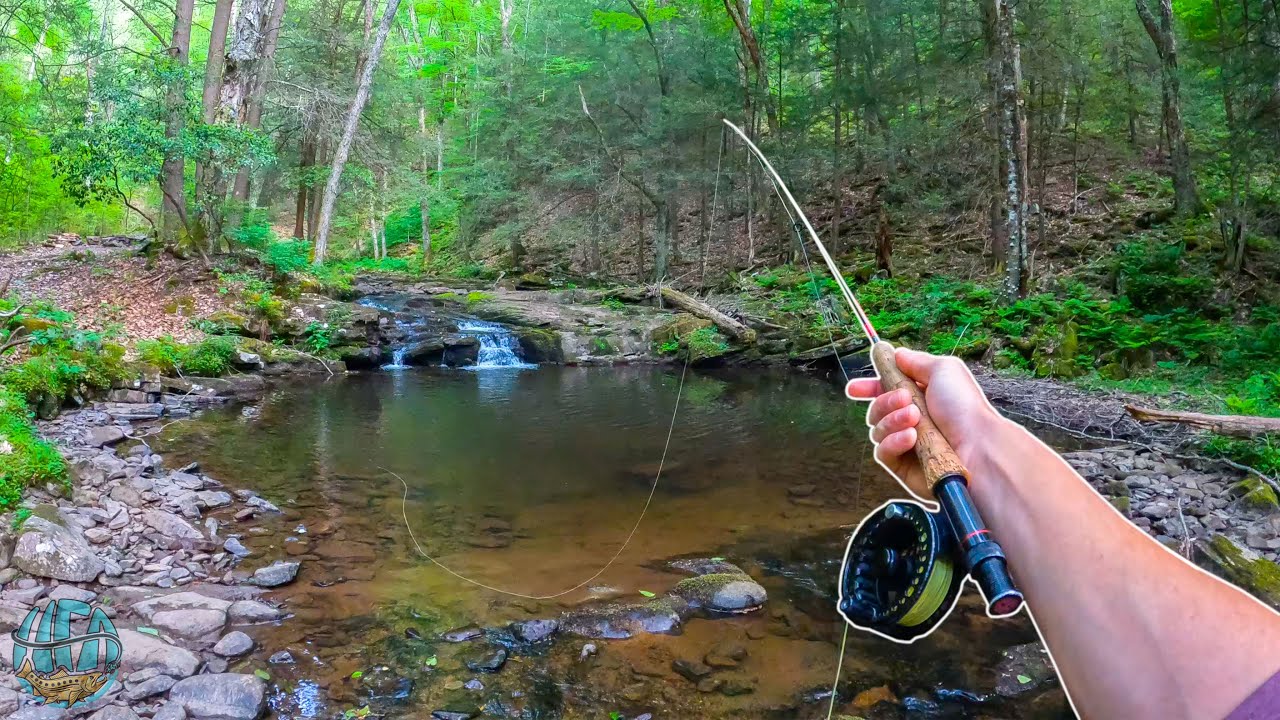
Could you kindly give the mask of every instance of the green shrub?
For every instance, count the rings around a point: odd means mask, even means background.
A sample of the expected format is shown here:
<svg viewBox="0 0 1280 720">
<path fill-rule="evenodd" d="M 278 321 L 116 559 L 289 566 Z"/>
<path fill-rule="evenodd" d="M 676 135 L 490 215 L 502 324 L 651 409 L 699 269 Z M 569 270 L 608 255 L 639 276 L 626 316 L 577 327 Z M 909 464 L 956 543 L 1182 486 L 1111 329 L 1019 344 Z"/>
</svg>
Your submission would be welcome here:
<svg viewBox="0 0 1280 720">
<path fill-rule="evenodd" d="M 0 385 L 0 464 L 0 510 L 6 510 L 20 503 L 22 490 L 30 485 L 66 481 L 66 464 L 59 452 L 52 444 L 39 438 L 31 422 L 31 414 L 20 391 Z"/>
<path fill-rule="evenodd" d="M 231 338 L 223 336 L 213 336 L 185 349 L 181 361 L 181 368 L 184 373 L 204 377 L 217 377 L 227 372 L 230 368 L 236 349 L 235 341 Z"/>
<path fill-rule="evenodd" d="M 312 321 L 303 331 L 303 345 L 314 354 L 322 354 L 332 347 L 334 338 L 333 330 L 329 323 L 324 323 L 317 321 Z"/>
<path fill-rule="evenodd" d="M 138 341 L 135 345 L 135 349 L 141 361 L 158 369 L 162 374 L 173 374 L 178 371 L 182 363 L 184 348 L 172 336 L 166 336 L 161 338 Z"/>
</svg>

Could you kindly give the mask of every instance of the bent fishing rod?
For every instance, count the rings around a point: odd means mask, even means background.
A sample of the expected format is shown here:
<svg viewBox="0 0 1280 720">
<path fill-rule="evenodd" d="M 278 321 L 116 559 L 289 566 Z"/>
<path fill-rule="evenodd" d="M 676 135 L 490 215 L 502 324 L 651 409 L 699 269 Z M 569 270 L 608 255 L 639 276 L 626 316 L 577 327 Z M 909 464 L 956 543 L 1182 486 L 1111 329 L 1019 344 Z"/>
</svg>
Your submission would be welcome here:
<svg viewBox="0 0 1280 720">
<path fill-rule="evenodd" d="M 980 516 L 968 490 L 969 472 L 929 415 L 922 389 L 897 366 L 894 346 L 881 338 L 805 213 L 769 160 L 741 128 L 725 118 L 724 123 L 739 136 L 762 166 L 792 218 L 798 234 L 802 225 L 870 344 L 870 356 L 884 391 L 907 390 L 920 413 L 915 451 L 930 490 L 942 510 L 935 514 L 916 501 L 890 501 L 864 519 L 851 537 L 840 573 L 838 611 L 852 625 L 904 643 L 929 634 L 945 619 L 957 601 L 966 575 L 971 576 L 979 587 L 991 617 L 1013 615 L 1023 604 L 1023 597 L 1010 576 L 1003 551 Z"/>
</svg>

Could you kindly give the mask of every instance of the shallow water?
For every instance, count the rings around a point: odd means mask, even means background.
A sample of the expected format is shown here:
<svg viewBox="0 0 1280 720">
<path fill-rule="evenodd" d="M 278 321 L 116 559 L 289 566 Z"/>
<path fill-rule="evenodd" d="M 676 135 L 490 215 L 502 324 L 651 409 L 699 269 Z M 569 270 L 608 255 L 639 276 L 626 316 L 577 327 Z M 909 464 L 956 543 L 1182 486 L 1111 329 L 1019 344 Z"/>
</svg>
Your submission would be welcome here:
<svg viewBox="0 0 1280 720">
<path fill-rule="evenodd" d="M 869 510 L 900 493 L 870 458 L 862 407 L 843 400 L 832 386 L 791 374 L 688 374 L 663 474 L 639 530 L 611 567 L 580 589 L 548 601 L 509 597 L 459 580 L 417 554 L 401 514 L 402 477 L 409 487 L 404 513 L 421 548 L 455 571 L 482 583 L 529 595 L 555 594 L 591 578 L 617 553 L 646 502 L 664 446 L 680 382 L 679 371 L 650 368 L 544 368 L 535 370 L 419 370 L 368 374 L 284 386 L 257 408 L 214 411 L 169 429 L 161 448 L 173 464 L 193 460 L 229 486 L 253 488 L 286 510 L 284 515 L 226 527 L 255 552 L 242 566 L 251 569 L 288 555 L 304 560 L 298 581 L 271 594 L 296 615 L 280 625 L 250 629 L 260 649 L 232 668 L 269 670 L 277 692 L 272 705 L 281 717 L 331 717 L 363 704 L 389 716 L 427 718 L 434 709 L 471 704 L 527 717 L 602 718 L 653 712 L 656 717 L 758 718 L 825 717 L 843 628 L 832 608 L 835 578 L 847 533 Z M 994 622 L 965 599 L 943 629 L 909 648 L 851 632 L 844 662 L 837 713 L 870 717 L 1060 717 L 1064 705 L 1059 691 L 1020 701 L 955 696 L 953 689 L 989 695 L 1000 648 L 1036 639 L 1027 620 Z M 458 689 L 458 683 L 478 677 L 463 666 L 474 646 L 438 642 L 441 631 L 469 624 L 492 627 L 535 617 L 553 617 L 593 597 L 640 598 L 641 591 L 662 594 L 683 577 L 664 568 L 676 556 L 722 556 L 740 565 L 770 591 L 766 608 L 752 615 L 688 620 L 678 635 L 646 635 L 624 640 L 558 639 L 551 648 L 513 656 L 500 674 L 479 676 L 484 690 Z M 748 649 L 741 666 L 721 673 L 752 692 L 733 696 L 700 690 L 671 670 L 672 659 L 697 659 L 724 642 Z M 847 706 L 854 694 L 884 685 L 901 702 L 868 710 Z M 288 648 L 297 664 L 267 665 L 267 655 Z M 787 489 L 814 484 L 812 495 L 793 499 Z M 586 641 L 600 648 L 595 658 L 578 661 Z"/>
</svg>

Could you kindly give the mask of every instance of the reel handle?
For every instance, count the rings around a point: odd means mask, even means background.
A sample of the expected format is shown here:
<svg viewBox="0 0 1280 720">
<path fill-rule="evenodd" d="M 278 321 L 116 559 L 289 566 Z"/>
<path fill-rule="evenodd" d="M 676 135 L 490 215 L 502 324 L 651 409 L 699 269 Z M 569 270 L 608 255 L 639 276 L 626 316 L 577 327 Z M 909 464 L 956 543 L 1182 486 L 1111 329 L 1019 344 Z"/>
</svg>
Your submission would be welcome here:
<svg viewBox="0 0 1280 720">
<path fill-rule="evenodd" d="M 938 429 L 929 415 L 924 394 L 914 380 L 906 376 L 897 365 L 894 345 L 880 340 L 873 345 L 870 354 L 884 390 L 906 389 L 920 413 L 915 449 L 928 485 L 948 519 L 967 569 L 978 583 L 987 602 L 989 615 L 1000 616 L 1011 614 L 1021 606 L 1024 598 L 1009 575 L 1004 554 L 980 516 L 967 489 L 969 474 L 950 444 Z"/>
</svg>

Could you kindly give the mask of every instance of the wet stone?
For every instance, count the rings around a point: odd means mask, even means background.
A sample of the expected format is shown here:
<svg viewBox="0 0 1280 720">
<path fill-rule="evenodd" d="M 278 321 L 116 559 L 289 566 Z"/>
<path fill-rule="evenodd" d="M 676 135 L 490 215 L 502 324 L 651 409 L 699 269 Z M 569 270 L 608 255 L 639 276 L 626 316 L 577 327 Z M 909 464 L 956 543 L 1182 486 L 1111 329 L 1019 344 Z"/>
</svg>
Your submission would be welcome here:
<svg viewBox="0 0 1280 720">
<path fill-rule="evenodd" d="M 696 683 L 710 675 L 713 671 L 712 667 L 700 662 L 694 660 L 678 659 L 672 662 L 671 666 L 673 671 L 688 680 Z"/>
<path fill-rule="evenodd" d="M 491 646 L 470 656 L 465 662 L 466 667 L 474 672 L 489 673 L 498 673 L 507 662 L 508 652 L 505 648 Z"/>
<path fill-rule="evenodd" d="M 294 664 L 295 660 L 291 653 L 287 650 L 282 650 L 271 655 L 267 661 L 271 664 L 278 664 L 282 665 L 287 664 Z"/>
<path fill-rule="evenodd" d="M 483 630 L 476 626 L 468 626 L 445 632 L 442 637 L 446 642 L 455 643 L 460 643 L 476 639 L 483 635 Z"/>
<path fill-rule="evenodd" d="M 559 621 L 554 619 L 536 619 L 513 623 L 510 628 L 515 637 L 523 642 L 532 643 L 541 642 L 548 639 L 559 630 Z"/>
</svg>

